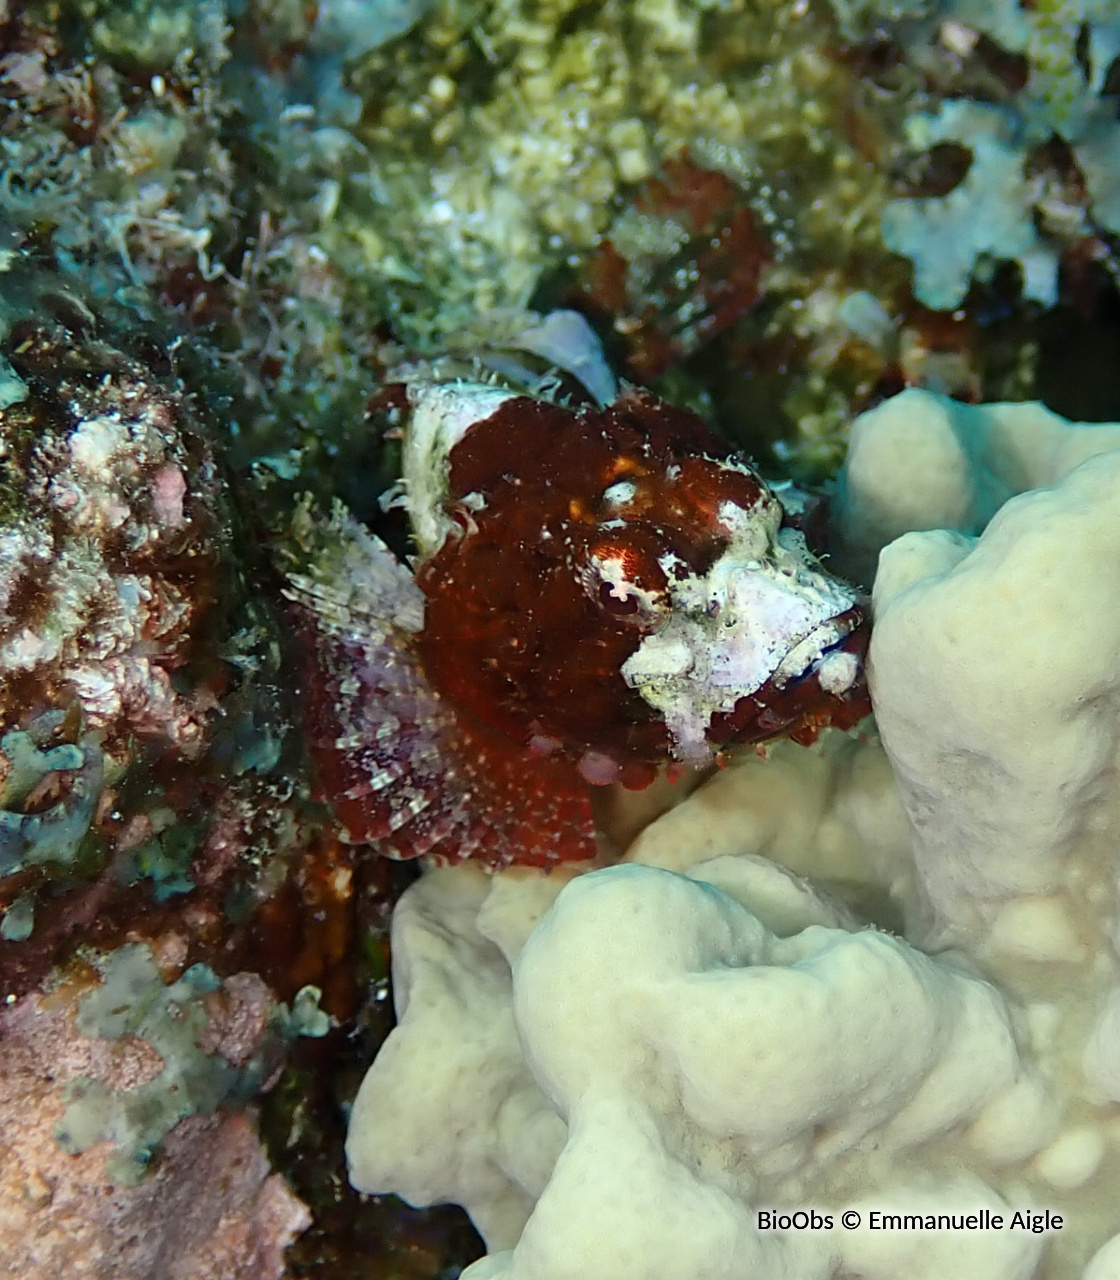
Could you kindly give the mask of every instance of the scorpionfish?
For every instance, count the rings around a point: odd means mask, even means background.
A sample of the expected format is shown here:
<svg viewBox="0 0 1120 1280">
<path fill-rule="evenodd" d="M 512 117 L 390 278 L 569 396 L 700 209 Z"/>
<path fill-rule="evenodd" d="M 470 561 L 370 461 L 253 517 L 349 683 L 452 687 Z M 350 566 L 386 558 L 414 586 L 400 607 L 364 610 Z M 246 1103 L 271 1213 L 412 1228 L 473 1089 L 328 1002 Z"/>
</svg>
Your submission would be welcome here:
<svg viewBox="0 0 1120 1280">
<path fill-rule="evenodd" d="M 855 589 L 826 572 L 772 489 L 695 415 L 632 388 L 608 405 L 575 409 L 484 384 L 461 381 L 411 383 L 403 415 L 404 491 L 417 552 L 411 568 L 343 511 L 332 517 L 333 560 L 311 574 L 291 574 L 289 591 L 307 653 L 302 696 L 317 779 L 352 842 L 374 841 L 392 856 L 544 865 L 595 856 L 589 786 L 645 787 L 669 760 L 703 766 L 724 747 L 786 737 L 809 744 L 823 726 L 851 727 L 869 711 L 862 665 L 867 636 L 865 608 Z"/>
</svg>

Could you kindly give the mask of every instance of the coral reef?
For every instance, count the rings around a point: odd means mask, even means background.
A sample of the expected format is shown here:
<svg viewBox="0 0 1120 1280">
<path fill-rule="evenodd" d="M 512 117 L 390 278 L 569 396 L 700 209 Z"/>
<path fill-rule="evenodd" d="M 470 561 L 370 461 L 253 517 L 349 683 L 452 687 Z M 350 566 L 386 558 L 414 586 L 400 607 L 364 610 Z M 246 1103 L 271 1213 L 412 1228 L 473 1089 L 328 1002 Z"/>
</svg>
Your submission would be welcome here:
<svg viewBox="0 0 1120 1280">
<path fill-rule="evenodd" d="M 187 663 L 187 638 L 198 632 L 218 587 L 214 579 L 222 553 L 222 494 L 210 449 L 181 399 L 167 394 L 143 367 L 99 343 L 74 344 L 47 331 L 16 327 L 9 337 L 9 360 L 29 392 L 2 412 L 5 457 L 0 672 L 9 697 L 0 714 L 10 723 L 13 714 L 79 703 L 83 722 L 112 754 L 122 754 L 129 736 L 157 740 L 190 758 L 197 758 L 204 733 L 205 705 L 176 691 L 172 675 Z"/>
<path fill-rule="evenodd" d="M 879 556 L 869 668 L 876 731 L 741 759 L 643 829 L 619 866 L 554 877 L 453 868 L 427 875 L 400 900 L 393 923 L 395 990 L 401 1022 L 372 1066 L 354 1105 L 347 1151 L 356 1184 L 424 1203 L 450 1198 L 466 1204 L 492 1251 L 465 1274 L 538 1280 L 565 1275 L 967 1275 L 1072 1278 L 1115 1233 L 1116 962 L 1113 828 L 1117 793 L 1117 426 L 1071 424 L 1035 405 L 964 406 L 910 391 L 856 423 L 842 522 L 891 540 Z M 977 1232 L 875 1233 L 871 1211 L 926 1215 L 995 1212 L 1004 1228 Z M 830 1219 L 819 1231 L 769 1231 L 759 1214 L 812 1208 Z M 914 436 L 956 459 L 931 471 L 910 450 Z"/>
<path fill-rule="evenodd" d="M 68 1155 L 55 1139 L 55 1127 L 72 1125 L 76 1103 L 66 1103 L 67 1088 L 90 1079 L 140 1111 L 154 1084 L 178 1067 L 167 1040 L 132 1034 L 109 1040 L 88 1037 L 77 1024 L 107 988 L 81 994 L 87 983 L 74 982 L 45 997 L 30 995 L 0 1010 L 0 1110 L 4 1117 L 3 1159 L 0 1163 L 0 1250 L 8 1277 L 31 1280 L 53 1272 L 82 1277 L 113 1275 L 125 1280 L 158 1274 L 184 1278 L 279 1280 L 284 1274 L 284 1247 L 308 1224 L 307 1210 L 274 1173 L 248 1118 L 228 1112 L 190 1116 L 177 1123 L 161 1145 L 159 1160 L 146 1178 L 126 1187 L 113 1174 L 114 1145 L 93 1132 Z M 181 1039 L 189 1026 L 207 1033 L 212 1057 L 230 1072 L 259 1053 L 267 1056 L 269 995 L 255 975 L 241 974 L 214 990 L 208 1014 L 176 1029 L 170 1006 L 162 1008 L 167 1028 Z M 181 1115 L 188 1106 L 172 1102 L 175 1085 L 166 1079 L 157 1087 Z M 125 951 L 112 958 L 118 968 L 128 964 Z"/>
<path fill-rule="evenodd" d="M 70 1154 L 82 1153 L 106 1138 L 113 1141 L 118 1150 L 106 1163 L 106 1172 L 122 1183 L 137 1182 L 162 1138 L 189 1115 L 211 1113 L 223 1104 L 243 1103 L 274 1084 L 285 1039 L 297 1034 L 324 1035 L 331 1021 L 316 1007 L 320 992 L 310 987 L 297 994 L 291 1014 L 284 1006 L 275 1007 L 267 987 L 256 974 L 237 974 L 223 982 L 202 964 L 190 967 L 175 983 L 164 985 L 148 947 L 138 944 L 119 948 L 107 958 L 101 986 L 82 1000 L 73 1021 L 80 1035 L 143 1042 L 163 1061 L 162 1070 L 131 1084 L 124 1092 L 88 1076 L 77 1077 L 66 1089 L 67 1108 L 54 1133 L 60 1147 Z"/>
<path fill-rule="evenodd" d="M 471 1273 L 528 1275 L 571 1239 L 550 1208 L 600 1178 L 586 1141 L 602 1118 L 635 1168 L 661 1141 L 693 1204 L 734 1203 L 714 1235 L 668 1230 L 675 1202 L 635 1251 L 662 1241 L 652 1268 L 739 1226 L 766 1189 L 780 1200 L 779 1155 L 829 1204 L 899 1175 L 905 1200 L 1060 1204 L 1069 1226 L 1043 1246 L 991 1239 L 972 1269 L 1071 1278 L 1116 1225 L 1093 1215 L 1110 1194 L 1110 560 L 1094 551 L 1113 517 L 1077 464 L 1116 445 L 1118 29 L 1112 0 L 0 0 L 0 1053 L 23 1054 L 39 1029 L 75 1069 L 49 1079 L 50 1048 L 27 1050 L 0 1167 L 19 1271 L 281 1275 L 284 1245 L 308 1220 L 264 1157 L 257 1126 L 312 1223 L 288 1252 L 288 1271 L 360 1280 L 452 1274 L 482 1248 L 462 1213 L 360 1196 L 344 1181 L 342 1129 L 360 1075 L 391 1028 L 388 917 L 418 873 L 378 855 L 595 852 L 649 865 L 588 877 L 425 873 L 397 910 L 396 998 L 402 1014 L 359 1105 L 399 1098 L 368 1182 L 468 1203 L 489 1237 L 511 1249 Z M 632 478 L 597 479 L 588 507 L 577 449 L 514 432 L 490 452 L 495 476 L 446 493 L 438 456 L 418 466 L 394 379 L 616 424 L 620 404 L 701 415 L 708 465 L 748 454 L 786 509 L 776 536 L 803 570 L 799 529 L 827 567 L 877 590 L 879 720 L 858 735 L 674 769 L 640 793 L 584 782 L 647 781 L 655 758 L 822 728 L 818 694 L 841 689 L 855 655 L 811 653 L 813 705 L 744 708 L 721 663 L 699 664 L 728 604 L 759 606 L 743 538 L 714 565 L 675 581 L 596 505 L 609 489 L 625 508 Z M 811 1094 L 813 1057 L 841 1083 L 846 1067 L 820 1039 L 839 1014 L 873 1041 L 884 1024 L 882 989 L 845 1004 L 844 967 L 891 976 L 914 1049 L 884 1062 L 871 1129 L 854 1140 L 859 1089 L 821 1101 L 825 1120 L 745 1142 L 720 1130 L 723 1083 L 689 1052 L 682 990 L 740 992 L 744 1010 L 772 975 L 802 992 L 796 941 L 834 1000 L 764 1043 Z M 554 470 L 586 509 L 563 519 L 587 541 L 575 624 L 546 617 L 530 551 L 543 521 L 521 526 L 524 564 L 497 573 L 488 510 Z M 531 957 L 586 947 L 570 993 L 572 1043 L 617 999 L 608 1027 L 627 1123 L 612 1130 L 608 1075 L 576 1082 L 536 1005 L 561 1005 Z M 813 1260 L 803 1242 L 739 1238 L 761 1271 L 814 1266 L 860 1275 L 952 1274 L 922 1243 L 848 1238 Z M 637 958 L 679 944 L 706 962 L 678 916 L 719 920 L 735 958 L 720 974 L 665 975 L 662 1026 L 628 1040 Z M 613 609 L 609 680 L 630 708 L 608 733 L 590 676 L 547 683 L 537 668 L 601 668 L 589 627 Z M 936 1088 L 952 1065 L 930 1046 L 930 1024 L 952 1048 L 1006 1020 L 987 1075 Z M 994 1152 L 1019 1099 L 1037 1102 L 1038 1154 Z M 464 727 L 470 695 L 516 719 L 516 751 Z M 533 621 L 497 656 L 480 639 L 488 607 L 512 606 Z M 665 926 L 610 964 L 631 900 Z M 320 1038 L 295 1037 L 310 985 L 338 1025 Z M 603 1205 L 583 1204 L 578 1259 L 595 1261 Z M 412 794 L 371 800 L 371 781 L 405 761 Z M 670 1056 L 697 1088 L 677 1107 L 668 1088 L 651 1095 Z M 788 485 L 828 482 L 852 449 L 832 507 Z M 480 791 L 506 813 L 500 840 L 472 813 Z M 691 661 L 710 696 L 690 704 L 673 663 Z M 410 1111 L 416 1078 L 432 1081 L 428 1117 Z"/>
<path fill-rule="evenodd" d="M 887 246 L 915 260 L 914 295 L 937 310 L 949 310 L 963 302 L 972 273 L 987 259 L 1016 259 L 1021 267 L 1023 295 L 1048 305 L 1056 301 L 1058 252 L 1078 239 L 1092 240 L 1120 229 L 1120 214 L 1108 159 L 1120 150 L 1120 122 L 1116 118 L 1108 74 L 1120 48 L 1115 17 L 1100 0 L 1042 5 L 1020 11 L 1014 6 L 980 7 L 950 2 L 926 7 L 924 28 L 934 16 L 941 22 L 942 41 L 964 59 L 984 36 L 1006 53 L 1026 58 L 1024 73 L 1005 85 L 998 105 L 959 97 L 942 102 L 934 116 L 916 112 L 906 123 L 911 148 L 925 152 L 947 143 L 959 144 L 972 154 L 967 173 L 953 190 L 941 196 L 894 201 L 883 210 L 883 234 Z M 1057 165 L 1031 162 L 1055 138 L 1070 153 L 1081 182 L 1063 181 Z M 1033 223 L 1037 216 L 1045 233 L 1040 236 Z"/>
<path fill-rule="evenodd" d="M 887 247 L 914 260 L 913 294 L 934 310 L 950 311 L 964 301 L 976 264 L 983 258 L 1015 259 L 1020 265 L 1024 296 L 1048 305 L 1057 299 L 1057 254 L 1044 246 L 1032 220 L 1032 199 L 1021 152 L 1016 146 L 1016 121 L 998 106 L 959 100 L 943 103 L 936 117 L 916 116 L 908 122 L 908 142 L 917 152 L 950 143 L 967 144 L 972 159 L 966 177 L 946 196 L 894 201 L 883 210 L 882 231 Z"/>
<path fill-rule="evenodd" d="M 148 886 L 159 904 L 210 880 L 212 889 L 237 872 L 219 829 L 235 818 L 256 824 L 260 837 L 273 819 L 257 817 L 277 751 L 252 758 L 263 736 L 277 742 L 283 726 L 275 703 L 266 729 L 268 690 L 251 677 L 234 677 L 236 658 L 262 668 L 268 623 L 237 633 L 233 617 L 241 588 L 230 553 L 228 497 L 207 435 L 187 395 L 149 366 L 96 338 L 64 328 L 20 322 L 10 330 L 5 347 L 21 394 L 0 412 L 0 440 L 5 462 L 0 527 L 0 748 L 3 845 L 0 886 L 6 942 L 29 941 L 17 950 L 0 942 L 0 969 L 19 992 L 67 941 L 87 941 L 95 920 L 112 933 L 111 918 L 137 886 Z M 34 927 L 35 903 L 55 902 L 43 930 Z M 209 762 L 228 759 L 229 776 L 219 778 Z M 196 804 L 203 793 L 215 803 L 209 819 Z"/>
<path fill-rule="evenodd" d="M 940 528 L 974 536 L 983 529 L 998 509 L 1014 494 L 1053 485 L 1086 458 L 1120 447 L 1120 423 L 1071 423 L 1038 402 L 967 405 L 914 388 L 888 400 L 853 422 L 848 456 L 839 481 L 833 511 L 836 558 L 857 581 L 871 582 L 881 550 L 904 532 Z"/>
<path fill-rule="evenodd" d="M 0 875 L 6 876 L 37 864 L 70 864 L 75 858 L 93 818 L 103 783 L 103 757 L 96 734 L 85 734 L 80 744 L 66 743 L 41 749 L 49 743 L 52 733 L 65 722 L 65 711 L 45 712 L 31 722 L 27 731 L 13 729 L 0 738 L 0 749 L 9 767 L 0 798 L 0 824 L 4 832 L 3 855 L 0 859 Z M 21 812 L 31 795 L 42 783 L 57 779 L 66 774 L 67 794 L 44 812 Z M 11 936 L 10 912 L 4 916 L 5 936 Z"/>
<path fill-rule="evenodd" d="M 183 1187 L 225 1182 L 229 1199 L 214 1194 L 183 1227 L 183 1274 L 281 1275 L 284 1247 L 307 1222 L 306 1211 L 269 1169 L 252 1117 L 237 1119 L 279 1073 L 295 1035 L 327 1030 L 326 1015 L 307 1008 L 306 985 L 322 982 L 333 1010 L 352 1009 L 357 974 L 345 954 L 359 882 L 308 810 L 277 679 L 280 627 L 268 607 L 246 596 L 244 561 L 234 553 L 234 515 L 207 423 L 159 353 L 129 354 L 95 334 L 99 322 L 65 297 L 50 272 L 26 293 L 27 277 L 14 272 L 6 299 L 45 320 L 14 319 L 4 338 L 10 393 L 0 418 L 4 467 L 0 531 L 0 978 L 7 1003 L 30 1035 L 46 1032 L 45 991 L 102 967 L 107 985 L 78 1002 L 71 1037 L 108 1035 L 137 1060 L 135 1078 L 57 1069 L 10 1101 L 35 1115 L 11 1141 L 21 1169 L 44 1141 L 51 1146 L 36 1168 L 60 1194 L 3 1254 L 22 1275 L 42 1275 L 41 1265 L 147 1275 L 161 1249 L 175 1249 L 179 1167 Z M 134 1213 L 163 1225 L 140 1240 L 128 1225 Z"/>
</svg>

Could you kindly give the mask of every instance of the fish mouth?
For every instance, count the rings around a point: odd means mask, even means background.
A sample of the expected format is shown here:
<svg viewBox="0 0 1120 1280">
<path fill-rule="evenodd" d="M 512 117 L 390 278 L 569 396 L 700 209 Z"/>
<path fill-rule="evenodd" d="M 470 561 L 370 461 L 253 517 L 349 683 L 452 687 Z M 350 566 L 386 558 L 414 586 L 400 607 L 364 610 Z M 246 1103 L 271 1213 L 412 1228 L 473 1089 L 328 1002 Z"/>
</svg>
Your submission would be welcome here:
<svg viewBox="0 0 1120 1280">
<path fill-rule="evenodd" d="M 715 745 L 739 741 L 762 741 L 780 735 L 804 720 L 824 725 L 838 716 L 855 723 L 846 710 L 864 703 L 863 657 L 867 646 L 867 616 L 858 599 L 843 610 L 816 623 L 780 653 L 780 657 L 752 683 L 740 680 L 741 672 L 723 665 L 697 669 L 697 648 L 688 644 L 684 636 L 672 650 L 662 642 L 657 669 L 622 671 L 628 682 L 663 717 L 676 759 L 699 764 L 710 758 Z M 754 723 L 747 736 L 743 734 L 748 719 Z"/>
<path fill-rule="evenodd" d="M 853 652 L 848 642 L 865 621 L 864 611 L 857 605 L 817 625 L 791 647 L 773 671 L 771 681 L 776 688 L 784 688 L 791 682 L 815 674 L 822 677 L 821 684 L 828 692 L 843 693 L 855 683 L 861 666 L 863 645 L 859 646 L 859 652 Z"/>
</svg>

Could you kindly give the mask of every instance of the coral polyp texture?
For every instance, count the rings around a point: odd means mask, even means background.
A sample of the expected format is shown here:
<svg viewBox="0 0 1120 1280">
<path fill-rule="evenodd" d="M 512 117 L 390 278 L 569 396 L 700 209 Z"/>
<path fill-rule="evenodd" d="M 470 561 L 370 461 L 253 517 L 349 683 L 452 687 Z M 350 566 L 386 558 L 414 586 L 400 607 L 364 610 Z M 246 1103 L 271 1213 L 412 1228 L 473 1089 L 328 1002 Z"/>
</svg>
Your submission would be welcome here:
<svg viewBox="0 0 1120 1280">
<path fill-rule="evenodd" d="M 694 415 L 632 390 L 605 407 L 578 410 L 481 384 L 418 382 L 408 385 L 403 444 L 405 498 L 422 555 L 414 578 L 383 545 L 336 518 L 336 568 L 293 576 L 291 595 L 313 651 L 306 663 L 311 741 L 326 796 L 333 797 L 352 840 L 383 839 L 397 855 L 481 856 L 498 865 L 594 855 L 586 784 L 646 787 L 667 759 L 704 765 L 725 745 L 790 737 L 807 744 L 829 723 L 850 727 L 868 711 L 860 661 L 866 644 L 863 607 L 854 590 L 825 571 L 766 484 Z"/>
<path fill-rule="evenodd" d="M 354 1184 L 422 1203 L 450 1199 L 466 1205 L 490 1250 L 465 1276 L 549 1280 L 571 1277 L 973 1277 L 1062 1280 L 1115 1276 L 1120 963 L 1114 951 L 1120 619 L 1120 458 L 1116 426 L 1070 424 L 1036 405 L 959 406 L 930 395 L 905 394 L 858 422 L 839 519 L 860 547 L 892 521 L 876 574 L 868 676 L 877 718 L 859 737 L 828 731 L 813 749 L 780 742 L 763 758 L 747 752 L 642 831 L 617 866 L 553 875 L 459 867 L 429 872 L 400 899 L 393 927 L 395 994 L 400 1018 L 354 1102 L 347 1150 Z M 956 470 L 902 465 L 922 424 L 958 453 Z M 817 1213 L 819 1230 L 770 1230 L 764 1214 Z M 988 1212 L 1001 1226 L 967 1232 L 936 1224 Z M 906 1230 L 877 1230 L 874 1214 L 913 1214 Z"/>
<path fill-rule="evenodd" d="M 22 396 L 3 410 L 4 473 L 0 525 L 0 675 L 5 691 L 2 713 L 11 724 L 13 713 L 80 705 L 83 723 L 119 753 L 131 735 L 159 741 L 191 757 L 200 754 L 207 705 L 175 688 L 174 674 L 188 659 L 189 643 L 214 600 L 224 532 L 218 508 L 223 498 L 210 449 L 183 400 L 160 387 L 141 364 L 97 342 L 74 342 L 49 330 L 26 326 L 13 332 L 8 346 L 14 371 L 25 385 Z"/>
</svg>

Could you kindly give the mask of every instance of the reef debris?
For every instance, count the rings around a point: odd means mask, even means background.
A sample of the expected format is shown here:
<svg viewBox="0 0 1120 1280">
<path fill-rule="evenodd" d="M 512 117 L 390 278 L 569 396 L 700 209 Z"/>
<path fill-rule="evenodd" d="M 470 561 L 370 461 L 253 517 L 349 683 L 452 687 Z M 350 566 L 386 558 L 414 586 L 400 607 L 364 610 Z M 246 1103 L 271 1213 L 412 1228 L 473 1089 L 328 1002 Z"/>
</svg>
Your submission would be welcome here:
<svg viewBox="0 0 1120 1280">
<path fill-rule="evenodd" d="M 7 341 L 8 359 L 28 394 L 2 411 L 0 427 L 5 466 L 0 507 L 0 719 L 12 726 L 22 717 L 77 704 L 87 729 L 101 733 L 107 751 L 121 756 L 130 737 L 155 741 L 197 759 L 211 708 L 200 694 L 177 691 L 174 676 L 189 660 L 189 639 L 200 631 L 218 590 L 216 576 L 223 553 L 222 487 L 211 451 L 182 397 L 170 393 L 138 362 L 98 341 L 77 341 L 47 328 L 14 328 Z"/>
<path fill-rule="evenodd" d="M 764 231 L 744 192 L 723 171 L 703 169 L 686 154 L 667 160 L 661 173 L 645 181 L 582 268 L 579 301 L 609 326 L 623 350 L 623 367 L 629 376 L 647 384 L 721 334 L 758 302 L 764 290 L 763 272 L 771 254 Z"/>
</svg>

